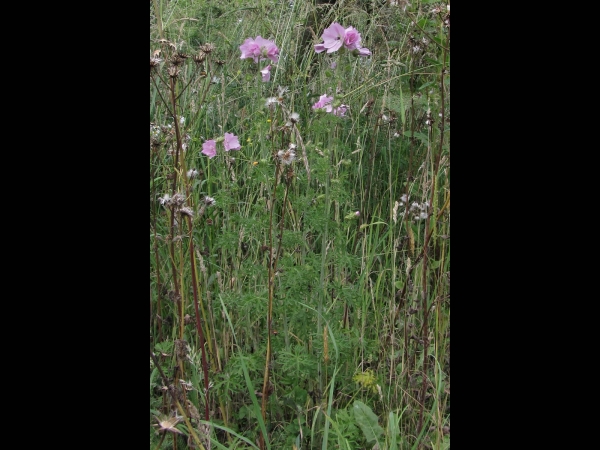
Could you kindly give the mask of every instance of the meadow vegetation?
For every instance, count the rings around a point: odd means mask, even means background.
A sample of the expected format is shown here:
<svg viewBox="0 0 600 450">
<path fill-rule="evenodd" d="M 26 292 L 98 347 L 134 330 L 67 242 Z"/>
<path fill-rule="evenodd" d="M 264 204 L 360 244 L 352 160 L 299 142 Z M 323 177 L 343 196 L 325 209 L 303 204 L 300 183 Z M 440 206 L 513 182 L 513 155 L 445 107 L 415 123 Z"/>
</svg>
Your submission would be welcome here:
<svg viewBox="0 0 600 450">
<path fill-rule="evenodd" d="M 450 2 L 407 0 L 276 1 L 272 0 L 150 0 L 150 400 L 149 423 L 151 449 L 377 449 L 382 450 L 449 449 L 450 438 Z"/>
</svg>

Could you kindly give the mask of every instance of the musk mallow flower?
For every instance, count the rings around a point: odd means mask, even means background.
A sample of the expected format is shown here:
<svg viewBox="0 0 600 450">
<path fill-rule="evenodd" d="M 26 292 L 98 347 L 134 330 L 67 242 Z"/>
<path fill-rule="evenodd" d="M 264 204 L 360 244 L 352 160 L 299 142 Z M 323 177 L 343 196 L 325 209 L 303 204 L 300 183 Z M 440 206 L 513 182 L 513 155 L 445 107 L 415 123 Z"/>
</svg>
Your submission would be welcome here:
<svg viewBox="0 0 600 450">
<path fill-rule="evenodd" d="M 322 38 L 324 42 L 320 44 L 316 44 L 314 47 L 316 53 L 320 53 L 326 50 L 328 54 L 336 51 L 340 49 L 344 43 L 344 39 L 346 34 L 346 31 L 339 23 L 335 22 L 325 29 L 323 33 Z"/>
<path fill-rule="evenodd" d="M 223 142 L 224 149 L 227 153 L 232 150 L 240 150 L 241 148 L 238 137 L 232 133 L 225 133 L 224 137 L 220 137 L 215 140 L 214 139 L 208 140 L 203 143 L 201 153 L 211 158 L 216 157 L 217 147 L 216 149 L 217 142 Z"/>
<path fill-rule="evenodd" d="M 270 75 L 271 65 L 269 65 L 260 71 L 262 75 L 262 81 L 265 82 L 269 82 L 270 80 Z"/>
<path fill-rule="evenodd" d="M 224 143 L 225 151 L 228 152 L 231 150 L 239 150 L 241 147 L 237 136 L 232 133 L 225 133 L 224 138 Z"/>
<path fill-rule="evenodd" d="M 345 116 L 345 114 L 350 106 L 342 104 L 338 106 L 334 107 L 333 104 L 328 104 L 323 108 L 327 113 L 331 113 L 337 116 L 341 117 Z"/>
<path fill-rule="evenodd" d="M 207 140 L 207 141 L 203 143 L 201 153 L 209 157 L 209 158 L 213 158 L 216 154 L 216 141 L 214 140 Z"/>
<path fill-rule="evenodd" d="M 345 31 L 344 41 L 343 44 L 346 49 L 351 50 L 360 48 L 361 35 L 354 27 L 350 26 Z"/>
<path fill-rule="evenodd" d="M 327 112 L 330 112 L 337 116 L 341 117 L 345 116 L 346 113 L 349 107 L 346 105 L 342 104 L 339 106 L 334 108 L 330 111 L 326 109 Z"/>
<path fill-rule="evenodd" d="M 328 54 L 336 51 L 343 47 L 351 51 L 357 56 L 367 56 L 371 55 L 370 50 L 361 46 L 361 34 L 352 26 L 344 29 L 339 23 L 334 22 L 331 26 L 325 29 L 322 36 L 324 42 L 319 44 L 314 45 L 315 52 L 320 53 L 326 50 Z"/>
<path fill-rule="evenodd" d="M 247 38 L 239 48 L 241 52 L 241 59 L 252 58 L 257 63 L 264 60 L 269 59 L 274 63 L 278 63 L 279 54 L 279 50 L 275 43 L 267 39 L 262 38 L 261 36 L 257 36 L 255 39 L 251 38 Z"/>
<path fill-rule="evenodd" d="M 362 47 L 361 48 L 355 49 L 352 53 L 356 55 L 354 56 L 360 56 L 364 57 L 369 56 L 371 55 L 371 51 L 369 49 Z"/>
<path fill-rule="evenodd" d="M 319 101 L 315 103 L 312 107 L 314 109 L 322 109 L 324 108 L 333 101 L 333 97 L 329 97 L 325 94 L 324 94 L 320 96 Z"/>
<path fill-rule="evenodd" d="M 314 104 L 312 107 L 314 110 L 321 109 L 325 110 L 327 113 L 331 113 L 337 116 L 341 117 L 345 116 L 348 109 L 348 105 L 343 104 L 339 104 L 339 100 L 336 107 L 333 102 L 334 98 L 324 94 L 320 96 L 319 101 Z"/>
</svg>

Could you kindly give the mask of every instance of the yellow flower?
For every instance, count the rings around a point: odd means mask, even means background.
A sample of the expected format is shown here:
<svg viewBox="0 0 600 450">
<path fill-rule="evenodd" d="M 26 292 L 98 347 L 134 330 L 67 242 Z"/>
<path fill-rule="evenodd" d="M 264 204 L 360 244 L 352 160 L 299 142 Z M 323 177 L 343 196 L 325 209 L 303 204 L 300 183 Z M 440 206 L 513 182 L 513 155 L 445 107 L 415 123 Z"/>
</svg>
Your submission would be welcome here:
<svg viewBox="0 0 600 450">
<path fill-rule="evenodd" d="M 368 370 L 362 373 L 357 374 L 353 377 L 353 381 L 360 385 L 364 388 L 371 389 L 374 393 L 378 393 L 377 386 L 377 381 L 375 376 L 372 370 L 368 368 Z"/>
</svg>

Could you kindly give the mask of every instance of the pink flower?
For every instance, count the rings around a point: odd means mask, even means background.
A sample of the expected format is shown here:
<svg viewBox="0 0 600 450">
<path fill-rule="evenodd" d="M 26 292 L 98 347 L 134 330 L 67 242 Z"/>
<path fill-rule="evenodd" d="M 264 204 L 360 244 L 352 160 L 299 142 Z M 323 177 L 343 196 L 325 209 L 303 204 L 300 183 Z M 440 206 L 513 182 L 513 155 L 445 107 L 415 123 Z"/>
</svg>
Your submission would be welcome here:
<svg viewBox="0 0 600 450">
<path fill-rule="evenodd" d="M 342 104 L 336 107 L 334 107 L 332 103 L 333 101 L 333 97 L 329 97 L 325 94 L 320 97 L 318 102 L 313 105 L 312 109 L 324 109 L 327 113 L 331 113 L 337 116 L 341 117 L 345 116 L 346 113 L 349 107 L 346 105 Z"/>
<path fill-rule="evenodd" d="M 241 51 L 241 55 L 240 59 L 253 58 L 254 62 L 258 62 L 258 58 L 261 54 L 260 46 L 255 40 L 251 38 L 247 38 L 240 47 L 239 47 Z M 263 39 L 259 35 L 257 38 Z"/>
<path fill-rule="evenodd" d="M 351 26 L 345 29 L 338 23 L 334 22 L 331 26 L 325 29 L 322 36 L 324 42 L 319 44 L 314 45 L 315 52 L 320 53 L 326 50 L 328 54 L 339 50 L 342 46 L 348 50 L 354 51 L 355 56 L 367 56 L 371 55 L 370 49 L 362 48 L 360 44 L 361 40 L 361 35 L 355 28 Z"/>
<path fill-rule="evenodd" d="M 346 27 L 345 32 L 344 40 L 343 44 L 346 49 L 351 50 L 355 49 L 360 48 L 360 44 L 361 38 L 360 33 L 353 27 L 351 26 L 347 28 Z"/>
<path fill-rule="evenodd" d="M 231 133 L 225 133 L 224 138 L 224 143 L 225 151 L 227 152 L 231 150 L 239 150 L 241 147 L 239 142 L 238 137 Z"/>
<path fill-rule="evenodd" d="M 335 52 L 341 48 L 344 42 L 346 31 L 338 22 L 333 22 L 331 26 L 325 29 L 323 33 L 322 38 L 324 42 L 321 44 L 316 44 L 314 47 L 316 53 L 319 53 L 325 50 L 329 53 Z"/>
<path fill-rule="evenodd" d="M 257 63 L 266 59 L 270 59 L 274 63 L 278 63 L 279 51 L 274 42 L 263 38 L 258 35 L 255 39 L 247 38 L 240 47 L 241 55 L 240 59 L 252 58 Z"/>
<path fill-rule="evenodd" d="M 338 107 L 333 109 L 331 112 L 335 115 L 340 117 L 344 117 L 349 107 L 346 105 L 343 104 Z"/>
<path fill-rule="evenodd" d="M 265 82 L 269 82 L 270 80 L 270 75 L 271 65 L 269 65 L 260 71 L 262 75 L 262 81 Z"/>
<path fill-rule="evenodd" d="M 203 143 L 201 153 L 209 157 L 209 158 L 213 158 L 216 154 L 216 144 L 215 140 L 207 140 L 207 141 Z"/>
<path fill-rule="evenodd" d="M 333 97 L 329 97 L 325 94 L 324 94 L 320 96 L 319 101 L 312 106 L 313 109 L 319 109 L 326 108 L 327 105 L 333 101 Z"/>
</svg>

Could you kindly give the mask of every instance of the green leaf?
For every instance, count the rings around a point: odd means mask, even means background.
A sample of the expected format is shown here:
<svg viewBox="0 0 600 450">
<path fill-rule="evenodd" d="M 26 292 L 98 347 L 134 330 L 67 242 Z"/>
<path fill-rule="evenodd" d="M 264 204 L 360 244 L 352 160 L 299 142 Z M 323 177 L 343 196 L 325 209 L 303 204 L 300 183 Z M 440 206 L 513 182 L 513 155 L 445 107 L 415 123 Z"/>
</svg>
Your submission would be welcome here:
<svg viewBox="0 0 600 450">
<path fill-rule="evenodd" d="M 165 342 L 160 342 L 156 343 L 155 348 L 156 352 L 159 353 L 169 354 L 172 352 L 173 348 L 173 342 L 171 341 L 163 341 Z"/>
<path fill-rule="evenodd" d="M 378 221 L 380 222 L 369 223 L 363 224 L 358 228 L 362 231 L 364 228 L 369 227 L 375 225 L 382 224 L 386 224 L 386 222 Z"/>
<path fill-rule="evenodd" d="M 427 135 L 425 134 L 416 132 L 415 134 L 414 132 L 414 137 L 418 139 L 422 142 L 426 144 L 428 143 L 429 139 Z M 405 133 L 404 131 L 404 136 L 411 137 L 412 133 L 411 131 L 406 131 Z"/>
<path fill-rule="evenodd" d="M 154 385 L 154 382 L 158 375 L 158 369 L 156 368 L 155 367 L 151 374 L 150 379 L 150 394 L 152 397 L 152 389 Z"/>
<path fill-rule="evenodd" d="M 384 431 L 378 423 L 378 418 L 368 406 L 358 400 L 354 402 L 353 409 L 356 422 L 362 430 L 367 442 L 371 444 L 375 441 L 377 441 Z"/>
<path fill-rule="evenodd" d="M 388 421 L 387 432 L 390 439 L 389 450 L 398 450 L 397 439 L 400 435 L 400 431 L 398 425 L 398 419 L 396 415 L 391 411 L 388 416 Z"/>
</svg>

